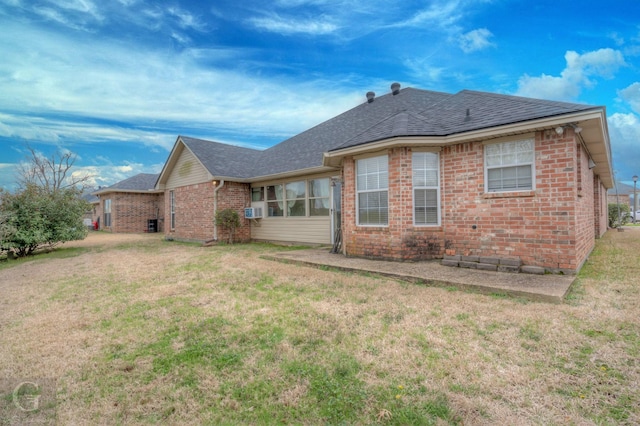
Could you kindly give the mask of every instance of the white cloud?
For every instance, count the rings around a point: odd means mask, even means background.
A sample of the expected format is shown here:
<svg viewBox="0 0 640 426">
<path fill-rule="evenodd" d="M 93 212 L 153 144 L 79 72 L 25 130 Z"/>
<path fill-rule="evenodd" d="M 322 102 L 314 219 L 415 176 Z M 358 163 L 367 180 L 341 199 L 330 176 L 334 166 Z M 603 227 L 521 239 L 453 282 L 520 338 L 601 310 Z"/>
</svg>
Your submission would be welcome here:
<svg viewBox="0 0 640 426">
<path fill-rule="evenodd" d="M 298 34 L 324 35 L 333 33 L 338 30 L 338 26 L 328 21 L 326 17 L 320 17 L 320 20 L 315 19 L 311 20 L 287 19 L 273 14 L 273 16 L 261 18 L 252 18 L 247 21 L 257 28 L 286 35 Z"/>
<path fill-rule="evenodd" d="M 616 139 L 619 148 L 627 149 L 632 148 L 636 149 L 640 147 L 640 120 L 636 114 L 630 113 L 615 113 L 608 117 L 609 128 L 612 139 Z"/>
<path fill-rule="evenodd" d="M 473 30 L 461 35 L 459 39 L 459 44 L 461 49 L 466 53 L 482 50 L 486 48 L 494 46 L 494 45 L 489 39 L 494 36 L 488 29 L 484 28 Z"/>
<path fill-rule="evenodd" d="M 620 51 L 607 48 L 585 53 L 581 55 L 573 51 L 567 51 L 565 55 L 566 66 L 559 76 L 554 76 L 543 74 L 537 78 L 527 75 L 522 76 L 518 82 L 517 95 L 529 97 L 560 100 L 575 100 L 584 88 L 592 88 L 596 83 L 592 78 L 611 78 L 619 68 L 626 65 L 623 55 Z"/>
<path fill-rule="evenodd" d="M 195 16 L 189 12 L 177 7 L 169 7 L 167 10 L 168 13 L 174 17 L 178 18 L 178 23 L 181 28 L 192 28 L 197 30 L 202 31 L 206 29 L 206 24 L 202 22 Z"/>
<path fill-rule="evenodd" d="M 153 144 L 154 128 L 191 128 L 202 134 L 211 134 L 213 130 L 233 131 L 240 129 L 247 134 L 288 135 L 305 129 L 357 104 L 362 95 L 346 91 L 336 97 L 334 81 L 271 79 L 228 69 L 211 67 L 209 59 L 189 51 L 176 55 L 150 50 L 132 52 L 129 46 L 109 43 L 97 38 L 76 39 L 36 30 L 17 30 L 10 25 L 0 35 L 0 43 L 4 45 L 4 56 L 0 64 L 0 78 L 3 82 L 3 95 L 0 99 L 0 111 L 6 111 L 0 118 L 0 132 L 31 139 L 54 141 L 74 136 L 88 140 L 129 140 L 135 137 Z M 123 128 L 86 123 L 97 119 L 117 120 L 123 123 Z M 218 57 L 233 58 L 240 53 L 232 50 L 219 50 Z M 134 128 L 150 127 L 149 132 L 129 128 L 132 124 Z M 84 121 L 73 117 L 90 117 Z"/>
<path fill-rule="evenodd" d="M 621 98 L 625 101 L 630 104 L 631 108 L 637 113 L 640 114 L 640 82 L 635 82 L 626 88 L 619 91 L 618 93 Z"/>
<path fill-rule="evenodd" d="M 465 9 L 461 5 L 461 1 L 440 1 L 433 3 L 427 8 L 419 11 L 410 18 L 395 25 L 402 27 L 411 27 L 428 25 L 440 28 L 446 28 L 451 27 L 461 20 L 464 14 L 461 12 Z"/>
<path fill-rule="evenodd" d="M 638 164 L 640 164 L 640 120 L 637 114 L 630 113 L 615 113 L 608 117 L 608 124 L 611 143 L 613 148 L 614 162 L 614 167 L 617 171 L 621 171 L 616 177 L 621 180 L 628 180 L 634 173 L 638 175 Z"/>
<path fill-rule="evenodd" d="M 115 164 L 108 162 L 98 166 L 90 166 L 74 167 L 73 175 L 78 177 L 81 176 L 90 176 L 87 184 L 95 188 L 109 186 L 140 173 L 160 173 L 163 164 L 146 165 L 139 163 L 127 162 L 120 164 Z"/>
<path fill-rule="evenodd" d="M 412 58 L 404 61 L 403 64 L 417 80 L 423 81 L 427 86 L 431 83 L 439 82 L 442 78 L 446 70 L 444 67 L 432 66 L 430 59 L 422 59 Z"/>
<path fill-rule="evenodd" d="M 67 10 L 77 12 L 86 13 L 97 19 L 101 19 L 101 16 L 97 9 L 96 5 L 92 2 L 87 0 L 59 0 L 51 1 L 49 2 L 58 7 Z"/>
</svg>

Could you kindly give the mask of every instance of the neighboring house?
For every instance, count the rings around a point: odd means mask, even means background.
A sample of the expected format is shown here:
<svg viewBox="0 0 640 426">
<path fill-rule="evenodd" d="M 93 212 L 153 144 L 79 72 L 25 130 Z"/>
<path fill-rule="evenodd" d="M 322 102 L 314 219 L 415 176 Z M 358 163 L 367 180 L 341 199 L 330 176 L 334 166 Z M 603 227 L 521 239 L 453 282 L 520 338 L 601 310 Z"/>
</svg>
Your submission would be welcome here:
<svg viewBox="0 0 640 426">
<path fill-rule="evenodd" d="M 163 227 L 164 201 L 164 193 L 155 189 L 155 185 L 158 178 L 158 174 L 146 174 L 142 173 L 105 188 L 100 189 L 94 193 L 99 199 L 98 209 L 102 213 L 98 221 L 99 229 L 116 233 L 161 232 Z"/>
<path fill-rule="evenodd" d="M 617 181 L 615 187 L 608 190 L 608 204 L 625 204 L 629 206 L 632 212 L 634 208 L 634 189 L 633 185 L 628 185 Z M 640 194 L 640 188 L 636 187 L 636 191 Z M 640 208 L 640 203 L 638 204 L 639 208 Z"/>
<path fill-rule="evenodd" d="M 614 185 L 605 107 L 540 100 L 465 90 L 451 94 L 399 87 L 395 82 L 390 93 L 377 98 L 369 91 L 366 102 L 264 151 L 179 136 L 155 186 L 165 194 L 166 237 L 202 241 L 218 239 L 218 230 L 213 221 L 215 211 L 231 207 L 243 215 L 244 208 L 254 207 L 252 219 L 244 218 L 235 238 L 242 239 L 303 243 L 331 244 L 340 235 L 344 255 L 383 259 L 410 260 L 441 258 L 446 253 L 513 259 L 551 271 L 577 272 L 607 227 L 607 189 Z"/>
<path fill-rule="evenodd" d="M 95 195 L 93 190 L 89 190 L 88 192 L 82 195 L 82 198 L 89 203 L 90 203 L 91 207 L 84 215 L 83 218 L 85 224 L 92 229 L 94 229 L 94 224 L 100 220 L 102 213 L 100 206 L 100 202 L 99 198 Z"/>
</svg>

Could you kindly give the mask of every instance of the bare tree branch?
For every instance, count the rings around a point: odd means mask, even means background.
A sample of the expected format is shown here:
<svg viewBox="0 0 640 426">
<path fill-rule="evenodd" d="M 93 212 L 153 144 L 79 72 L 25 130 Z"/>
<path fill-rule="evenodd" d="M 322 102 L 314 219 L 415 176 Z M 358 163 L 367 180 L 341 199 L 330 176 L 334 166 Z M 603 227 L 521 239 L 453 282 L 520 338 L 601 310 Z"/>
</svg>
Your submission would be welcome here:
<svg viewBox="0 0 640 426">
<path fill-rule="evenodd" d="M 71 170 L 75 163 L 77 158 L 76 154 L 69 151 L 65 152 L 58 151 L 47 158 L 28 145 L 26 146 L 30 153 L 26 161 L 20 164 L 18 170 L 18 183 L 20 187 L 26 188 L 30 183 L 45 189 L 49 192 L 54 192 L 66 188 L 74 187 L 83 190 L 89 187 L 93 176 L 88 174 L 81 176 L 74 175 Z"/>
</svg>

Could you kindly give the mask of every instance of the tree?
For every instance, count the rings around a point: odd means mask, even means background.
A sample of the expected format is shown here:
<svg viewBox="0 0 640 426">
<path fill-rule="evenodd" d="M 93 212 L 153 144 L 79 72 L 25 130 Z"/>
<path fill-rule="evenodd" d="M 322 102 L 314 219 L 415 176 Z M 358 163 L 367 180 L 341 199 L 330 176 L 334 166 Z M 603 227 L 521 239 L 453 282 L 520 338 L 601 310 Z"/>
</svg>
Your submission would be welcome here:
<svg viewBox="0 0 640 426">
<path fill-rule="evenodd" d="M 215 221 L 216 225 L 220 226 L 228 230 L 229 239 L 228 240 L 229 244 L 233 244 L 233 237 L 236 228 L 240 226 L 240 221 L 238 213 L 234 210 L 229 208 L 216 212 L 215 217 Z"/>
<path fill-rule="evenodd" d="M 78 173 L 71 171 L 78 156 L 70 151 L 58 151 L 47 158 L 27 144 L 30 155 L 27 162 L 20 163 L 18 173 L 18 184 L 23 189 L 30 185 L 35 185 L 49 192 L 54 192 L 61 189 L 70 188 L 76 188 L 81 190 L 87 188 L 93 176 L 88 174 Z"/>
<path fill-rule="evenodd" d="M 78 175 L 71 170 L 77 156 L 70 152 L 56 154 L 47 159 L 28 146 L 31 156 L 29 161 L 20 165 L 18 176 L 19 190 L 14 193 L 0 190 L 0 250 L 9 251 L 20 257 L 32 254 L 39 248 L 46 246 L 52 247 L 63 242 L 85 238 L 88 230 L 83 223 L 83 215 L 91 206 L 79 196 L 91 177 L 87 175 Z"/>
</svg>

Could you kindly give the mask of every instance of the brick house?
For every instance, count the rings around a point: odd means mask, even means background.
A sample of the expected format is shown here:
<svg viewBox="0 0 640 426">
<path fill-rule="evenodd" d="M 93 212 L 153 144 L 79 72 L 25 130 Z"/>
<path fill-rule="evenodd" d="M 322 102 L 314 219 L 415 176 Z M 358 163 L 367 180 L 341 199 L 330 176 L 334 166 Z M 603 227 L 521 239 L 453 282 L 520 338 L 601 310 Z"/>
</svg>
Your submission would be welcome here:
<svg viewBox="0 0 640 426">
<path fill-rule="evenodd" d="M 159 174 L 146 174 L 142 173 L 126 179 L 108 187 L 100 189 L 94 193 L 99 199 L 97 210 L 101 213 L 99 223 L 99 229 L 116 233 L 126 233 L 157 232 L 162 230 L 164 214 L 164 193 L 154 188 Z"/>
<path fill-rule="evenodd" d="M 410 260 L 442 258 L 444 253 L 518 260 L 522 265 L 572 273 L 580 269 L 600 236 L 607 230 L 607 189 L 614 186 L 605 107 L 541 100 L 465 90 L 452 94 L 399 87 L 395 82 L 390 93 L 377 97 L 369 91 L 366 102 L 266 150 L 261 151 L 179 136 L 157 181 L 156 189 L 164 192 L 166 225 L 165 236 L 200 241 L 218 239 L 218 232 L 213 221 L 214 211 L 231 207 L 243 216 L 245 207 L 253 207 L 253 218 L 244 218 L 235 239 L 324 244 L 331 244 L 340 236 L 343 255 L 383 259 Z"/>
</svg>

